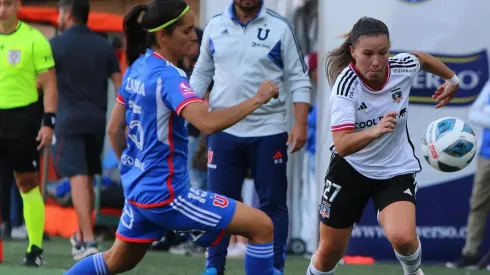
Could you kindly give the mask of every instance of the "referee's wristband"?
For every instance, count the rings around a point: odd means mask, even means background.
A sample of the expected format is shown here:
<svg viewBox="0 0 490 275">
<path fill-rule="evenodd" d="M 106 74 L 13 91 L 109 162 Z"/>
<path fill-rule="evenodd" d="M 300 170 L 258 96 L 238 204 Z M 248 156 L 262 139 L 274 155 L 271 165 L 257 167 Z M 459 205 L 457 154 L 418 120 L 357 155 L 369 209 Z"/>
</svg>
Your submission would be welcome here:
<svg viewBox="0 0 490 275">
<path fill-rule="evenodd" d="M 56 114 L 54 113 L 46 112 L 48 113 L 44 113 L 42 122 L 42 126 L 46 126 L 54 129 L 56 121 Z"/>
<path fill-rule="evenodd" d="M 459 79 L 456 74 L 450 79 L 445 80 L 447 81 L 448 85 L 453 86 L 459 85 L 459 81 L 460 83 Z"/>
</svg>

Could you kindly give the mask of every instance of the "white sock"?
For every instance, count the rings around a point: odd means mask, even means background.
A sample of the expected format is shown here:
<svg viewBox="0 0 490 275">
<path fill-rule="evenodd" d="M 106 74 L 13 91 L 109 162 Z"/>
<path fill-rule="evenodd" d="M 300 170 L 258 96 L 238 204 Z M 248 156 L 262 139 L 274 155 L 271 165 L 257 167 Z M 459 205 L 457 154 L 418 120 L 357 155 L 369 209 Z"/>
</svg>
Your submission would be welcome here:
<svg viewBox="0 0 490 275">
<path fill-rule="evenodd" d="M 411 255 L 407 256 L 405 256 L 398 254 L 395 250 L 395 254 L 397 258 L 400 262 L 402 266 L 405 275 L 417 275 L 420 269 L 421 265 L 421 255 L 422 257 L 421 248 L 421 244 L 419 239 L 419 245 L 415 253 Z"/>
<path fill-rule="evenodd" d="M 311 259 L 311 261 L 307 271 L 306 275 L 334 275 L 336 267 L 332 270 L 328 272 L 322 272 L 317 270 L 313 265 L 313 260 L 314 254 Z"/>
</svg>

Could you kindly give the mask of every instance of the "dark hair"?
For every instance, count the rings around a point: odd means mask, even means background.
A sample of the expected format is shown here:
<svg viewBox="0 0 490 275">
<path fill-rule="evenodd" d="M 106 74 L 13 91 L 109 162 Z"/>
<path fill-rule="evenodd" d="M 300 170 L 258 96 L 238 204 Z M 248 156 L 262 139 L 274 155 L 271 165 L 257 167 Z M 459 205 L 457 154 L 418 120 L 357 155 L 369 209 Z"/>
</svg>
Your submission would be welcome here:
<svg viewBox="0 0 490 275">
<path fill-rule="evenodd" d="M 369 17 L 361 17 L 354 25 L 350 32 L 344 35 L 345 41 L 341 45 L 341 46 L 329 53 L 327 57 L 326 66 L 327 77 L 330 84 L 332 86 L 338 76 L 342 71 L 353 59 L 350 51 L 350 47 L 358 43 L 360 36 L 365 35 L 374 36 L 382 34 L 386 34 L 389 40 L 389 34 L 388 27 L 382 21 Z"/>
<path fill-rule="evenodd" d="M 88 0 L 62 0 L 57 4 L 61 8 L 66 8 L 70 9 L 73 17 L 74 22 L 78 24 L 87 24 L 90 11 L 90 4 Z"/>
<path fill-rule="evenodd" d="M 151 29 L 156 28 L 178 17 L 188 5 L 182 0 L 154 0 L 149 4 L 137 5 L 131 9 L 125 17 L 124 20 L 123 26 L 126 37 L 126 54 L 128 66 L 129 66 L 144 53 L 146 49 L 156 44 L 156 33 L 146 31 Z M 181 19 L 180 19 L 166 27 L 164 30 L 167 34 L 172 34 L 176 26 L 180 23 Z M 145 12 L 141 19 L 141 22 L 138 20 L 142 12 Z"/>
</svg>

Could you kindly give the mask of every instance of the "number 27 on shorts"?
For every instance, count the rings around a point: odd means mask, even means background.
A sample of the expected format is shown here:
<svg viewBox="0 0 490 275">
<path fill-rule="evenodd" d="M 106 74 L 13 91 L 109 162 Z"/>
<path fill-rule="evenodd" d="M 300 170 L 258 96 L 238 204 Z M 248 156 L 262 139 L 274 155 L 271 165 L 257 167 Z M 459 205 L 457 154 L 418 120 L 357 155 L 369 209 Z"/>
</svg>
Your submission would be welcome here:
<svg viewBox="0 0 490 275">
<path fill-rule="evenodd" d="M 326 179 L 325 181 L 325 185 L 323 193 L 323 200 L 326 202 L 332 203 L 340 191 L 341 190 L 341 186 L 331 182 L 330 180 Z"/>
</svg>

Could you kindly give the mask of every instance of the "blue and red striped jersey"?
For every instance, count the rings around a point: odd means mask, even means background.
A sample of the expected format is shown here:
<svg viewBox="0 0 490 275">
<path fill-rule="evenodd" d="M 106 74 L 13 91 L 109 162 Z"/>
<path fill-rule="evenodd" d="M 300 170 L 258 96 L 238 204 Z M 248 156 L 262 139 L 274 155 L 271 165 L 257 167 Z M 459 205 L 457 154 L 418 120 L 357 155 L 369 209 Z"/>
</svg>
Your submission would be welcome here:
<svg viewBox="0 0 490 275">
<path fill-rule="evenodd" d="M 173 201 L 176 195 L 186 191 L 189 187 L 189 178 L 187 168 L 187 133 L 186 120 L 179 115 L 186 105 L 196 102 L 202 102 L 201 98 L 195 94 L 190 86 L 185 72 L 173 65 L 156 52 L 148 49 L 146 53 L 136 60 L 126 71 L 121 88 L 117 97 L 117 101 L 126 107 L 126 122 L 128 127 L 127 144 L 127 149 L 122 153 L 120 165 L 121 177 L 125 198 L 134 205 L 145 208 L 158 207 L 168 204 Z"/>
</svg>

